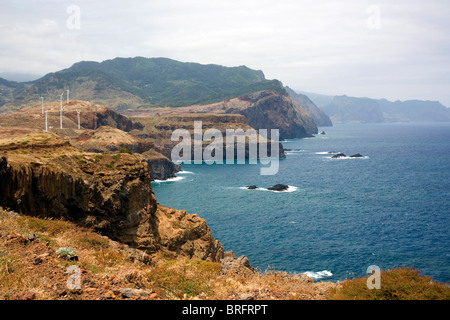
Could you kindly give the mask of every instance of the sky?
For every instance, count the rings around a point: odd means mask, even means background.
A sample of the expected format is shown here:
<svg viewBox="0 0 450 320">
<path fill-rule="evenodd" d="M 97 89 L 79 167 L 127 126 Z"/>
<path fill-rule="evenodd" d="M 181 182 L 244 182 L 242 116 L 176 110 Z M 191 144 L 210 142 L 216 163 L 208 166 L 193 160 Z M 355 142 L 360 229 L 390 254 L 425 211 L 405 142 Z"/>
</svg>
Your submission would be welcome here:
<svg viewBox="0 0 450 320">
<path fill-rule="evenodd" d="M 295 90 L 332 95 L 346 95 L 359 97 L 384 98 L 391 100 L 438 100 L 450 108 L 450 2 L 446 0 L 395 0 L 343 0 L 339 1 L 319 0 L 167 0 L 160 1 L 120 0 L 103 1 L 72 0 L 2 0 L 0 15 L 0 75 L 16 74 L 40 76 L 66 68 L 81 60 L 102 61 L 119 57 L 166 57 L 185 62 L 196 62 L 204 64 L 217 64 L 231 67 L 245 65 L 253 69 L 262 70 L 268 79 L 278 79 Z"/>
</svg>

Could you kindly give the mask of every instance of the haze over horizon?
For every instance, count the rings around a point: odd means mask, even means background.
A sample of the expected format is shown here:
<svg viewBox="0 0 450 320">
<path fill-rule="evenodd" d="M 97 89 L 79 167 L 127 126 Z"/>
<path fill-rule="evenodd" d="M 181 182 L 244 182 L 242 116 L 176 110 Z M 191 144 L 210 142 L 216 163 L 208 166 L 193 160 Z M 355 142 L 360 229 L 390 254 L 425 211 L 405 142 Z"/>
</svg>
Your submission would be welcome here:
<svg viewBox="0 0 450 320">
<path fill-rule="evenodd" d="M 375 2 L 350 0 L 345 2 L 303 0 L 263 1 L 210 1 L 202 0 L 134 1 L 132 5 L 119 1 L 53 1 L 49 0 L 31 1 L 27 0 L 19 1 L 5 0 L 0 15 L 0 77 L 15 77 L 40 76 L 66 68 L 82 60 L 99 62 L 117 57 L 165 57 L 181 61 L 232 66 L 246 65 L 250 68 L 263 71 L 268 79 L 277 79 L 295 90 L 331 95 L 341 95 L 398 100 L 437 100 L 450 108 L 450 40 L 448 36 L 450 29 L 450 7 L 445 0 L 434 0 L 426 2 L 400 0 L 394 3 L 384 0 Z"/>
</svg>

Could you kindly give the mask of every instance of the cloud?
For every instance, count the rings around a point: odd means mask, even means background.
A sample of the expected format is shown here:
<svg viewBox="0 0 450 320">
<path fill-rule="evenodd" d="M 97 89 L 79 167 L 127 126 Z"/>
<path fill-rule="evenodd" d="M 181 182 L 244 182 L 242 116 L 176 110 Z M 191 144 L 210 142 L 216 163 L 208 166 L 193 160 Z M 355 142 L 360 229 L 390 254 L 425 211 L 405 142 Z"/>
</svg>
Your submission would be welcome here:
<svg viewBox="0 0 450 320">
<path fill-rule="evenodd" d="M 321 93 L 381 97 L 393 99 L 440 99 L 450 107 L 450 95 L 445 88 L 450 86 L 449 23 L 450 8 L 446 0 L 418 1 L 373 1 L 253 0 L 232 0 L 134 1 L 130 3 L 119 1 L 18 1 L 5 0 L 0 15 L 0 72 L 46 73 L 65 68 L 80 60 L 100 61 L 120 56 L 163 56 L 183 61 L 220 64 L 230 66 L 243 65 L 263 70 L 268 78 L 276 78 L 296 89 Z M 79 6 L 81 23 L 79 29 L 69 29 L 67 23 L 69 6 Z"/>
</svg>

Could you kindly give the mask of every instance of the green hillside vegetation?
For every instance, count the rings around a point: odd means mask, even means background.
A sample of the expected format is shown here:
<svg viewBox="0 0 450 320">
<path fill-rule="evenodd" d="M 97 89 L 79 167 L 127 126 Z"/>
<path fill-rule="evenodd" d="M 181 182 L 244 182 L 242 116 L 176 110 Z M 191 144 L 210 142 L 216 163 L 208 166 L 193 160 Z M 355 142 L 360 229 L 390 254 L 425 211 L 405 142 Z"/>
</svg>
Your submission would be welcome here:
<svg viewBox="0 0 450 320">
<path fill-rule="evenodd" d="M 196 63 L 186 63 L 164 58 L 149 58 L 137 57 L 135 58 L 118 58 L 101 62 L 84 61 L 76 63 L 71 67 L 45 76 L 33 82 L 22 91 L 6 99 L 4 110 L 13 109 L 12 106 L 22 106 L 39 103 L 39 95 L 43 95 L 47 101 L 57 101 L 59 93 L 70 88 L 70 98 L 85 100 L 105 105 L 117 110 L 125 110 L 146 107 L 165 106 L 178 107 L 191 105 L 212 103 L 263 90 L 271 90 L 287 94 L 279 80 L 266 80 L 262 71 L 252 70 L 245 66 L 233 67 L 226 67 L 218 65 L 204 65 Z"/>
<path fill-rule="evenodd" d="M 5 80 L 7 79 L 0 78 L 0 114 L 1 112 L 1 107 L 10 101 L 14 99 L 15 96 L 20 94 L 24 89 L 25 87 L 25 83 L 21 83 L 12 81 Z"/>
</svg>

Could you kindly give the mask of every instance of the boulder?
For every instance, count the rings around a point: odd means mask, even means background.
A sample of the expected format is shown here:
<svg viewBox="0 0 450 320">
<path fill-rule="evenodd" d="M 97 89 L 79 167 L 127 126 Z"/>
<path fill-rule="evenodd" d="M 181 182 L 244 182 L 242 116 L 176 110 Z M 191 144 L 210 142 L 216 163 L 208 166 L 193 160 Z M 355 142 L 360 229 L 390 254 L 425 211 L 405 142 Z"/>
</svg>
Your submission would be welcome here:
<svg viewBox="0 0 450 320">
<path fill-rule="evenodd" d="M 280 192 L 288 190 L 289 186 L 282 184 L 277 184 L 273 186 L 268 188 L 268 190 L 274 191 L 278 191 Z"/>
<path fill-rule="evenodd" d="M 334 159 L 340 158 L 347 157 L 346 155 L 342 153 L 339 153 L 331 157 Z"/>
<path fill-rule="evenodd" d="M 349 157 L 353 158 L 360 158 L 364 157 L 364 156 L 358 153 L 359 154 L 356 154 Z"/>
<path fill-rule="evenodd" d="M 245 255 L 239 256 L 241 257 L 236 258 L 233 252 L 229 251 L 224 253 L 224 257 L 221 261 L 221 273 L 224 275 L 230 273 L 246 276 L 246 275 L 250 275 L 254 273 L 254 268 L 250 264 L 249 259 Z"/>
<path fill-rule="evenodd" d="M 258 187 L 254 185 L 249 186 L 245 187 L 250 190 L 254 190 L 259 188 Z"/>
</svg>

